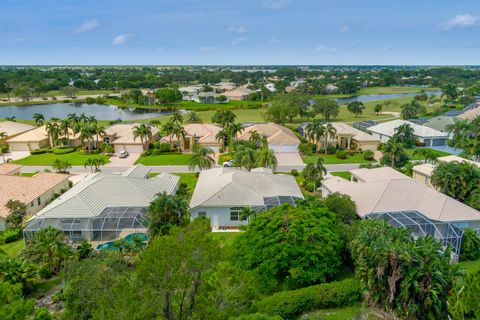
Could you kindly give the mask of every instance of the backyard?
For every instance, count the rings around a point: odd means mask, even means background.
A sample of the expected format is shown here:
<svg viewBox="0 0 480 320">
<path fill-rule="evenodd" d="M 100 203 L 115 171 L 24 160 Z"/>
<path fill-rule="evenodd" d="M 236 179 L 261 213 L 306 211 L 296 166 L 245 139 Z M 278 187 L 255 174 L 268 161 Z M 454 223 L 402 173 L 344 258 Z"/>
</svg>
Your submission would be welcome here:
<svg viewBox="0 0 480 320">
<path fill-rule="evenodd" d="M 104 159 L 108 164 L 109 160 L 109 156 L 98 154 L 84 154 L 79 151 L 64 154 L 45 153 L 41 154 L 31 155 L 21 159 L 13 161 L 13 163 L 30 166 L 49 166 L 56 160 L 67 161 L 73 166 L 83 166 L 86 160 L 90 158 L 99 159 Z"/>
<path fill-rule="evenodd" d="M 414 154 L 415 150 L 421 149 L 419 148 L 408 148 L 410 149 L 406 149 L 407 155 L 409 156 L 410 160 L 424 160 L 425 158 L 425 156 L 419 154 L 415 155 Z M 439 157 L 451 155 L 450 153 L 442 151 L 436 150 L 429 148 L 420 148 L 430 150 L 434 153 L 437 158 Z"/>
<path fill-rule="evenodd" d="M 189 163 L 191 156 L 190 154 L 174 153 L 164 153 L 166 154 L 154 155 L 142 156 L 137 159 L 136 164 L 141 164 L 151 166 L 177 165 L 189 165 Z"/>
</svg>

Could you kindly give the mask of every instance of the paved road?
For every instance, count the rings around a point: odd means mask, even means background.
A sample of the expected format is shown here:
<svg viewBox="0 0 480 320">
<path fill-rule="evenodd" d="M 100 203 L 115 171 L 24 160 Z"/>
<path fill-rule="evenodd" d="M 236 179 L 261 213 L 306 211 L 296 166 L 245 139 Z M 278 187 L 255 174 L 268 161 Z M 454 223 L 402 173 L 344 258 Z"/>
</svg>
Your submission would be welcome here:
<svg viewBox="0 0 480 320">
<path fill-rule="evenodd" d="M 152 172 L 161 172 L 178 173 L 182 173 L 191 172 L 187 166 L 151 166 Z M 331 164 L 325 166 L 328 171 L 347 171 L 359 168 L 359 164 Z M 100 169 L 104 172 L 113 173 L 120 173 L 126 171 L 129 167 L 119 167 L 105 166 Z M 22 172 L 30 172 L 43 171 L 46 169 L 52 170 L 52 168 L 48 166 L 23 166 Z M 278 172 L 288 172 L 294 169 L 301 171 L 304 166 L 279 166 L 277 169 Z M 85 168 L 82 166 L 73 166 L 70 172 L 77 172 L 81 173 L 86 172 L 90 172 L 90 168 Z"/>
</svg>

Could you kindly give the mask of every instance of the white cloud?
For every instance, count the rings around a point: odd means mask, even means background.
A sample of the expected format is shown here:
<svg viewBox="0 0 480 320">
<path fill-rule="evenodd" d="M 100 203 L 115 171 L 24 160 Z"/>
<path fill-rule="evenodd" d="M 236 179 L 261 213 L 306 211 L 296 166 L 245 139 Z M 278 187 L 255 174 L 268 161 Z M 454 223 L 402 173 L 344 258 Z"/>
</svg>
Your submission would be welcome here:
<svg viewBox="0 0 480 320">
<path fill-rule="evenodd" d="M 231 43 L 233 44 L 231 45 L 237 45 L 243 43 L 249 39 L 246 38 L 241 37 L 233 39 Z"/>
<path fill-rule="evenodd" d="M 91 31 L 99 27 L 100 25 L 99 21 L 96 19 L 92 19 L 94 20 L 87 20 L 82 23 L 76 30 L 77 33 L 83 33 Z"/>
<path fill-rule="evenodd" d="M 455 16 L 451 19 L 446 22 L 442 25 L 443 29 L 447 31 L 452 29 L 459 28 L 465 28 L 472 27 L 478 25 L 480 21 L 479 17 L 470 15 L 471 14 L 461 14 Z"/>
<path fill-rule="evenodd" d="M 115 37 L 113 41 L 113 45 L 122 45 L 124 44 L 135 37 L 135 35 L 131 33 L 127 33 L 129 34 L 121 34 Z"/>
<path fill-rule="evenodd" d="M 344 33 L 349 31 L 350 29 L 351 28 L 347 25 L 343 25 L 340 29 L 341 32 Z"/>
<path fill-rule="evenodd" d="M 26 38 L 18 37 L 14 39 L 13 39 L 12 43 L 20 43 L 26 41 Z"/>
<path fill-rule="evenodd" d="M 200 51 L 204 52 L 208 52 L 214 50 L 215 48 L 211 46 L 204 46 L 200 48 Z"/>
<path fill-rule="evenodd" d="M 387 45 L 381 48 L 382 51 L 391 51 L 397 48 L 396 47 L 395 45 Z"/>
<path fill-rule="evenodd" d="M 285 7 L 290 1 L 291 0 L 278 0 L 274 1 L 268 1 L 263 3 L 263 7 L 270 10 L 275 11 L 277 11 Z"/>
<path fill-rule="evenodd" d="M 229 32 L 240 34 L 243 34 L 248 32 L 247 28 L 243 26 L 238 26 L 240 27 L 230 27 L 226 30 Z"/>
<path fill-rule="evenodd" d="M 278 38 L 274 37 L 273 37 L 269 39 L 269 44 L 272 45 L 276 45 L 280 43 L 280 40 Z"/>
<path fill-rule="evenodd" d="M 337 50 L 337 48 L 329 46 L 321 45 L 320 45 L 315 48 L 315 50 L 318 52 L 331 53 L 335 53 Z"/>
</svg>

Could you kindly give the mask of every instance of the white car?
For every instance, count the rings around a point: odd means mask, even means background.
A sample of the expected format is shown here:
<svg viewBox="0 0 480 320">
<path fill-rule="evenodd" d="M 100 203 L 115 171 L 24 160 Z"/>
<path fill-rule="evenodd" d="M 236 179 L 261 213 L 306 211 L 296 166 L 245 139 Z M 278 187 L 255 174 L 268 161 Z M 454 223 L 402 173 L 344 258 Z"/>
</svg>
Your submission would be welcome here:
<svg viewBox="0 0 480 320">
<path fill-rule="evenodd" d="M 119 152 L 118 155 L 119 158 L 124 158 L 128 157 L 129 154 L 128 153 L 126 150 L 123 150 Z"/>
<path fill-rule="evenodd" d="M 233 167 L 233 160 L 231 160 L 223 162 L 223 167 Z"/>
</svg>

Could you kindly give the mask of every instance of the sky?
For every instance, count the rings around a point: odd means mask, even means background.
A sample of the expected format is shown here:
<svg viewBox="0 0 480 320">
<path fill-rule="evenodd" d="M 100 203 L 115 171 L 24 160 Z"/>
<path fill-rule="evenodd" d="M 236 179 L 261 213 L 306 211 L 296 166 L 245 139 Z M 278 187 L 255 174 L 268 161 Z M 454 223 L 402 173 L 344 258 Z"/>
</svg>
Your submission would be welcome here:
<svg viewBox="0 0 480 320">
<path fill-rule="evenodd" d="M 472 0 L 235 0 L 22 0 L 0 0 L 0 65 L 254 65 L 480 65 L 480 0 Z"/>
</svg>

